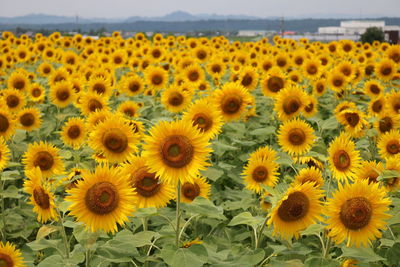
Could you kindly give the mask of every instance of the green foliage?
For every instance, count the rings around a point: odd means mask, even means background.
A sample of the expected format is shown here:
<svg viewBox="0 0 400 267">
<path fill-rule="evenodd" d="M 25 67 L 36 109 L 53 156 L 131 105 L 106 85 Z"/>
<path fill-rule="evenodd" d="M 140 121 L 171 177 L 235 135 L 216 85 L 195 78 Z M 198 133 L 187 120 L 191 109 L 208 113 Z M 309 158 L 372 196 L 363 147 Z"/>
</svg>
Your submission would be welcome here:
<svg viewBox="0 0 400 267">
<path fill-rule="evenodd" d="M 384 40 L 384 33 L 382 30 L 382 29 L 375 27 L 369 27 L 371 28 L 367 28 L 366 32 L 364 32 L 361 36 L 361 42 L 365 43 L 369 43 L 371 44 L 375 41 L 383 42 Z"/>
</svg>

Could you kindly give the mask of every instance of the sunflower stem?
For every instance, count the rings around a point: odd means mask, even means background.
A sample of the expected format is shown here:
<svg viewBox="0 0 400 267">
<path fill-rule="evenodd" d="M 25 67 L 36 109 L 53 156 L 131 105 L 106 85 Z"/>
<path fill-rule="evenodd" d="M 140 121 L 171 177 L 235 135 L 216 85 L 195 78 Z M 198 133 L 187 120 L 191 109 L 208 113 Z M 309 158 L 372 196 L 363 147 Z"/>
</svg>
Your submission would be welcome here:
<svg viewBox="0 0 400 267">
<path fill-rule="evenodd" d="M 390 233 L 394 241 L 396 241 L 396 238 L 389 224 L 388 226 L 387 226 Z"/>
<path fill-rule="evenodd" d="M 181 185 L 180 180 L 178 180 L 177 191 L 176 211 L 176 239 L 175 241 L 177 249 L 179 247 L 180 231 L 180 211 L 181 193 Z"/>
<path fill-rule="evenodd" d="M 323 258 L 328 258 L 330 248 L 331 244 L 331 239 L 332 238 L 328 237 L 326 243 L 324 253 Z"/>
<path fill-rule="evenodd" d="M 90 267 L 90 249 L 87 249 L 85 255 L 85 260 L 86 258 L 85 262 L 85 266 L 87 267 Z"/>
<path fill-rule="evenodd" d="M 3 195 L 1 194 L 0 198 L 1 212 L 2 222 L 3 226 L 1 230 L 2 238 L 3 242 L 6 242 L 6 236 L 5 232 L 6 226 L 5 207 L 5 203 Z M 5 183 L 6 182 L 2 180 L 2 177 L 0 173 L 0 186 L 1 184 L 0 190 L 1 188 L 0 192 L 3 192 Z"/>
<path fill-rule="evenodd" d="M 70 254 L 69 256 L 70 250 L 69 243 L 67 237 L 64 225 L 63 224 L 63 218 L 60 211 L 58 211 L 59 218 L 60 222 L 60 227 L 61 227 L 60 231 L 61 231 L 62 238 L 65 248 L 66 258 L 69 259 Z"/>
<path fill-rule="evenodd" d="M 267 222 L 268 216 L 266 216 L 264 221 L 263 222 L 263 223 L 259 232 L 256 238 L 255 250 L 256 249 L 259 247 L 259 246 L 261 242 L 262 236 L 263 231 L 266 226 Z"/>
<path fill-rule="evenodd" d="M 192 216 L 185 222 L 185 223 L 182 228 L 179 234 L 179 235 L 178 239 L 180 240 L 182 235 L 184 232 L 186 228 L 189 224 L 191 220 L 200 215 L 196 214 Z"/>
<path fill-rule="evenodd" d="M 143 218 L 142 217 L 143 231 L 147 231 L 148 230 L 148 226 L 147 221 L 148 223 L 147 217 Z"/>
</svg>

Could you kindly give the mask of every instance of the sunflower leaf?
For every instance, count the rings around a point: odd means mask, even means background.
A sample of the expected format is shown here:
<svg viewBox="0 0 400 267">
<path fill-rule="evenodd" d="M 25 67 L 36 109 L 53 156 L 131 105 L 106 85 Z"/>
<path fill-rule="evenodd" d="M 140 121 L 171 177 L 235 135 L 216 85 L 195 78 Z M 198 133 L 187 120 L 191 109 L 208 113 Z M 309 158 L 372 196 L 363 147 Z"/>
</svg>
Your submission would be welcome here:
<svg viewBox="0 0 400 267">
<path fill-rule="evenodd" d="M 379 176 L 378 176 L 377 180 L 380 181 L 389 179 L 397 177 L 400 177 L 400 172 L 396 170 L 384 170 L 384 172 L 383 170 Z"/>
<path fill-rule="evenodd" d="M 362 248 L 348 247 L 343 247 L 342 250 L 343 252 L 342 257 L 344 257 L 353 258 L 362 262 L 374 262 L 383 260 L 385 259 L 378 255 L 372 250 L 372 248 L 367 247 L 369 248 L 360 247 Z"/>
</svg>

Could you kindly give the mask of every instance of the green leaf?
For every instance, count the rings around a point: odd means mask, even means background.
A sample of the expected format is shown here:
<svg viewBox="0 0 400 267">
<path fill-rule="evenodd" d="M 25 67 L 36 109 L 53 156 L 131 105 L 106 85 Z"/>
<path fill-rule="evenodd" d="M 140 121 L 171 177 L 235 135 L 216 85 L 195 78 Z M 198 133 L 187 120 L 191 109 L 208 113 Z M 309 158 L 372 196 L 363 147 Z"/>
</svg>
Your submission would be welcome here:
<svg viewBox="0 0 400 267">
<path fill-rule="evenodd" d="M 46 258 L 36 266 L 39 267 L 49 267 L 60 266 L 61 263 L 63 267 L 63 258 L 59 255 L 52 255 L 50 256 Z"/>
<path fill-rule="evenodd" d="M 211 167 L 204 171 L 203 170 L 202 175 L 213 181 L 215 181 L 219 179 L 224 173 L 224 171 L 216 168 Z"/>
<path fill-rule="evenodd" d="M 311 257 L 307 259 L 304 264 L 305 267 L 335 267 L 340 266 L 340 264 L 339 262 L 332 259 L 327 259 L 319 257 Z"/>
<path fill-rule="evenodd" d="M 228 225 L 229 226 L 233 226 L 241 224 L 249 225 L 253 227 L 254 229 L 258 224 L 262 223 L 263 219 L 260 217 L 253 217 L 250 212 L 245 211 L 247 212 L 243 212 L 237 215 L 233 218 L 232 219 Z"/>
<path fill-rule="evenodd" d="M 19 189 L 13 185 L 11 185 L 7 187 L 7 189 L 0 193 L 4 198 L 16 198 L 18 199 L 22 197 L 21 193 L 20 195 L 19 193 Z"/>
<path fill-rule="evenodd" d="M 397 177 L 400 177 L 400 172 L 396 170 L 383 170 L 379 176 L 377 178 L 378 182 L 379 181 L 385 180 Z"/>
<path fill-rule="evenodd" d="M 138 209 L 135 213 L 135 217 L 140 218 L 144 218 L 156 215 L 158 213 L 157 209 L 153 207 L 148 207 L 150 208 L 142 208 Z"/>
<path fill-rule="evenodd" d="M 62 158 L 64 159 L 68 159 L 72 158 L 73 155 L 72 155 L 71 151 L 67 150 L 61 150 L 59 153 Z"/>
<path fill-rule="evenodd" d="M 385 259 L 378 255 L 370 248 L 366 248 L 362 247 L 358 248 L 352 247 L 343 247 L 342 249 L 343 253 L 343 257 L 353 258 L 362 262 L 374 262 L 383 260 Z"/>
<path fill-rule="evenodd" d="M 172 245 L 167 245 L 162 249 L 161 253 L 161 257 L 169 266 L 174 267 L 200 267 L 204 265 L 207 261 L 208 255 L 207 251 L 203 245 L 198 244 L 194 244 L 188 248 L 177 248 Z"/>
<path fill-rule="evenodd" d="M 303 231 L 302 232 L 303 235 L 318 235 L 322 232 L 325 227 L 324 225 L 320 224 L 313 224 L 308 227 L 308 228 Z"/>
<path fill-rule="evenodd" d="M 32 249 L 32 250 L 37 251 L 48 248 L 57 248 L 59 244 L 60 242 L 61 244 L 61 239 L 48 240 L 46 239 L 40 239 L 26 244 Z"/>
<path fill-rule="evenodd" d="M 158 233 L 150 231 L 143 231 L 133 235 L 132 237 L 127 237 L 132 239 L 134 240 L 130 240 L 130 244 L 135 247 L 143 247 L 141 246 L 151 245 L 152 241 L 154 238 L 158 238 L 160 236 Z"/>
<path fill-rule="evenodd" d="M 55 226 L 49 225 L 42 225 L 44 226 L 40 227 L 38 231 L 36 236 L 36 240 L 38 240 L 47 236 L 50 234 L 59 230 L 59 228 Z"/>
<path fill-rule="evenodd" d="M 267 136 L 275 133 L 276 129 L 275 127 L 271 126 L 266 126 L 268 127 L 256 129 L 248 133 L 251 135 L 260 136 Z"/>
<path fill-rule="evenodd" d="M 207 199 L 202 197 L 197 197 L 190 203 L 182 203 L 182 208 L 186 210 L 186 212 L 191 213 L 197 214 L 211 218 L 212 218 L 223 220 L 227 218 L 223 215 L 223 208 L 219 206 L 215 206 L 214 203 Z"/>
<path fill-rule="evenodd" d="M 328 119 L 323 121 L 322 122 L 320 125 L 321 129 L 324 130 L 330 130 L 337 129 L 339 125 L 334 115 Z"/>
<path fill-rule="evenodd" d="M 395 265 L 399 263 L 400 261 L 400 243 L 396 243 L 389 249 L 388 250 L 386 254 L 386 258 L 388 259 L 389 263 Z"/>
</svg>

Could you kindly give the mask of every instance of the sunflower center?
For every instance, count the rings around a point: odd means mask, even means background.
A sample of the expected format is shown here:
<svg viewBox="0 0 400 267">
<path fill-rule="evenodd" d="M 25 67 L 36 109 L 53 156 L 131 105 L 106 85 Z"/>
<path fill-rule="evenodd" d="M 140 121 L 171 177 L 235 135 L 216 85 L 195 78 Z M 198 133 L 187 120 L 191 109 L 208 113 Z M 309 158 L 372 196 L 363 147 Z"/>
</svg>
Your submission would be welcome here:
<svg viewBox="0 0 400 267">
<path fill-rule="evenodd" d="M 94 99 L 90 99 L 88 102 L 88 107 L 91 112 L 93 112 L 97 110 L 99 110 L 103 108 L 103 105 L 98 100 Z"/>
<path fill-rule="evenodd" d="M 392 72 L 392 68 L 389 66 L 384 66 L 381 70 L 381 74 L 385 76 L 387 76 L 391 74 Z"/>
<path fill-rule="evenodd" d="M 102 142 L 105 147 L 109 150 L 115 153 L 121 153 L 125 151 L 128 145 L 128 140 L 126 134 L 121 130 L 117 128 L 112 128 L 105 131 L 102 137 Z"/>
<path fill-rule="evenodd" d="M 362 197 L 356 197 L 347 200 L 341 207 L 340 216 L 340 221 L 344 224 L 346 228 L 353 230 L 357 230 L 367 226 L 371 218 L 372 212 L 372 207 L 370 202 L 366 198 Z"/>
<path fill-rule="evenodd" d="M 6 99 L 7 106 L 11 108 L 14 108 L 18 106 L 20 102 L 20 100 L 17 96 L 13 95 L 9 95 Z"/>
<path fill-rule="evenodd" d="M 113 211 L 117 208 L 119 200 L 119 195 L 117 190 L 113 184 L 109 182 L 97 182 L 87 190 L 85 197 L 85 202 L 88 209 L 92 212 L 101 215 L 107 214 Z"/>
<path fill-rule="evenodd" d="M 291 193 L 286 200 L 284 200 L 278 209 L 278 215 L 283 221 L 287 222 L 291 222 L 296 221 L 304 217 L 307 213 L 309 209 L 310 204 L 308 198 L 304 193 L 297 191 L 298 192 Z"/>
<path fill-rule="evenodd" d="M 137 92 L 140 88 L 140 84 L 137 82 L 136 81 L 129 83 L 129 87 L 128 85 L 130 91 L 133 92 Z"/>
<path fill-rule="evenodd" d="M 312 112 L 314 109 L 314 105 L 312 102 L 310 103 L 304 107 L 304 110 L 308 113 Z"/>
<path fill-rule="evenodd" d="M 14 263 L 10 256 L 6 254 L 2 253 L 0 253 L 0 267 L 13 267 L 14 265 Z"/>
<path fill-rule="evenodd" d="M 222 70 L 220 65 L 213 65 L 212 68 L 211 67 L 213 73 L 220 73 Z"/>
<path fill-rule="evenodd" d="M 289 141 L 292 145 L 296 145 L 297 146 L 301 145 L 305 142 L 306 138 L 306 136 L 303 130 L 298 128 L 293 128 L 295 129 L 290 129 L 289 134 L 288 132 L 288 137 Z"/>
<path fill-rule="evenodd" d="M 351 163 L 351 160 L 349 155 L 346 151 L 342 150 L 339 150 L 334 154 L 333 159 L 334 166 L 339 170 L 342 171 L 344 171 L 348 169 Z"/>
<path fill-rule="evenodd" d="M 212 121 L 210 118 L 210 117 L 203 113 L 198 113 L 193 117 L 192 122 L 193 120 L 193 125 L 198 127 L 202 132 L 205 132 L 210 129 L 212 125 Z"/>
<path fill-rule="evenodd" d="M 61 89 L 63 90 L 58 90 L 56 94 L 57 99 L 62 100 L 60 101 L 64 101 L 68 99 L 70 95 L 69 90 L 65 89 Z"/>
<path fill-rule="evenodd" d="M 359 122 L 360 121 L 360 117 L 359 117 L 358 113 L 349 113 L 349 112 L 345 114 L 345 118 L 348 123 L 351 127 L 355 127 Z"/>
<path fill-rule="evenodd" d="M 393 154 L 398 154 L 400 151 L 400 144 L 398 140 L 391 140 L 387 143 L 386 148 L 388 153 L 389 151 L 389 153 L 395 155 Z"/>
<path fill-rule="evenodd" d="M 205 51 L 201 50 L 197 52 L 197 58 L 201 60 L 202 60 L 206 58 L 207 54 Z"/>
<path fill-rule="evenodd" d="M 193 71 L 191 71 L 188 75 L 189 80 L 193 82 L 197 81 L 198 80 L 200 76 L 198 72 L 195 70 Z"/>
<path fill-rule="evenodd" d="M 9 122 L 8 118 L 1 114 L 0 115 L 0 132 L 6 132 L 9 127 Z"/>
<path fill-rule="evenodd" d="M 187 198 L 191 200 L 194 200 L 198 195 L 199 197 L 200 192 L 200 188 L 198 184 L 194 183 L 195 184 L 187 183 L 186 181 L 186 183 L 182 185 L 182 187 L 181 191 L 183 195 Z"/>
<path fill-rule="evenodd" d="M 380 113 L 383 107 L 383 104 L 381 100 L 379 100 L 375 101 L 372 105 L 372 110 L 377 113 Z"/>
<path fill-rule="evenodd" d="M 163 80 L 163 77 L 160 75 L 156 74 L 154 75 L 153 75 L 151 79 L 152 83 L 152 84 L 157 85 L 158 85 L 162 84 Z"/>
<path fill-rule="evenodd" d="M 144 197 L 150 197 L 154 195 L 160 190 L 160 186 L 158 178 L 155 177 L 155 173 L 150 173 L 148 172 L 146 167 L 141 167 L 134 175 L 134 186 L 139 194 Z"/>
<path fill-rule="evenodd" d="M 373 183 L 377 182 L 377 178 L 379 177 L 379 173 L 378 173 L 374 170 L 369 170 L 371 171 L 367 174 L 366 178 L 368 179 L 369 183 Z"/>
<path fill-rule="evenodd" d="M 49 209 L 50 205 L 49 196 L 42 187 L 36 187 L 33 191 L 33 196 L 36 203 L 39 206 L 43 209 Z"/>
<path fill-rule="evenodd" d="M 258 166 L 253 170 L 252 174 L 252 178 L 257 182 L 262 182 L 266 180 L 268 176 L 268 169 L 266 167 L 262 166 Z"/>
<path fill-rule="evenodd" d="M 294 114 L 295 113 L 300 109 L 301 105 L 300 101 L 297 98 L 293 97 L 289 97 L 283 104 L 283 111 L 288 115 Z"/>
<path fill-rule="evenodd" d="M 313 65 L 309 66 L 308 65 L 307 72 L 307 73 L 311 75 L 315 75 L 316 74 L 318 70 L 317 66 Z"/>
<path fill-rule="evenodd" d="M 95 85 L 94 83 L 93 90 L 94 91 L 99 94 L 104 94 L 106 90 L 106 88 L 104 84 L 100 83 L 96 83 Z"/>
<path fill-rule="evenodd" d="M 342 86 L 344 81 L 343 80 L 342 78 L 338 77 L 336 77 L 335 79 L 334 77 L 333 84 L 335 87 L 340 87 Z"/>
<path fill-rule="evenodd" d="M 33 114 L 31 113 L 27 113 L 23 114 L 20 118 L 20 121 L 23 126 L 28 127 L 34 124 L 35 120 L 35 118 Z"/>
<path fill-rule="evenodd" d="M 341 71 L 345 76 L 349 76 L 351 73 L 351 69 L 347 67 L 343 67 L 341 70 Z"/>
<path fill-rule="evenodd" d="M 183 102 L 184 98 L 183 95 L 178 92 L 173 92 L 168 99 L 168 103 L 173 106 L 180 106 Z"/>
<path fill-rule="evenodd" d="M 281 58 L 280 57 L 277 61 L 277 65 L 280 67 L 282 67 L 286 66 L 287 62 L 285 59 Z"/>
<path fill-rule="evenodd" d="M 224 113 L 230 114 L 234 114 L 238 112 L 239 111 L 243 101 L 239 96 L 233 95 L 227 95 L 229 96 L 225 96 L 222 101 L 222 109 Z"/>
<path fill-rule="evenodd" d="M 318 93 L 322 93 L 323 92 L 325 88 L 323 84 L 319 83 L 316 87 Z"/>
<path fill-rule="evenodd" d="M 117 64 L 121 64 L 122 62 L 122 58 L 118 56 L 114 57 L 114 63 Z"/>
<path fill-rule="evenodd" d="M 296 57 L 295 62 L 297 65 L 302 65 L 303 61 L 304 61 L 302 57 Z"/>
<path fill-rule="evenodd" d="M 52 168 L 52 167 L 54 163 L 54 159 L 52 155 L 49 152 L 45 151 L 40 151 L 35 154 L 34 161 L 33 160 L 34 164 L 35 167 L 39 167 L 41 170 L 42 171 L 46 171 Z"/>
<path fill-rule="evenodd" d="M 13 83 L 14 88 L 18 89 L 19 90 L 23 89 L 25 86 L 25 81 L 21 80 L 18 80 Z"/>
<path fill-rule="evenodd" d="M 381 90 L 380 90 L 379 86 L 375 85 L 377 84 L 373 84 L 370 86 L 370 90 L 373 94 L 377 94 L 377 95 L 379 94 Z"/>
<path fill-rule="evenodd" d="M 175 168 L 180 168 L 185 166 L 190 163 L 194 155 L 194 149 L 190 141 L 186 136 L 178 135 L 173 135 L 168 137 L 167 137 L 161 147 L 161 154 L 163 162 L 169 166 Z"/>
<path fill-rule="evenodd" d="M 77 125 L 73 125 L 70 127 L 69 128 L 67 132 L 68 137 L 72 139 L 75 139 L 79 137 L 81 132 L 80 127 Z"/>
<path fill-rule="evenodd" d="M 36 88 L 32 90 L 32 95 L 35 97 L 39 97 L 41 94 L 41 90 L 37 88 Z"/>
<path fill-rule="evenodd" d="M 252 76 L 246 73 L 242 79 L 241 84 L 245 87 L 250 86 L 252 84 L 253 80 Z"/>
<path fill-rule="evenodd" d="M 389 117 L 385 117 L 379 121 L 379 128 L 380 132 L 384 133 L 390 131 L 393 127 L 393 122 L 391 118 Z"/>
<path fill-rule="evenodd" d="M 367 66 L 365 69 L 365 74 L 369 76 L 373 74 L 374 70 L 374 66 Z"/>
<path fill-rule="evenodd" d="M 273 76 L 269 78 L 267 84 L 268 89 L 272 92 L 279 92 L 284 86 L 284 80 L 282 78 L 275 76 Z"/>
<path fill-rule="evenodd" d="M 124 114 L 126 114 L 128 116 L 133 117 L 135 114 L 135 110 L 132 108 L 126 108 L 123 110 Z"/>
</svg>

